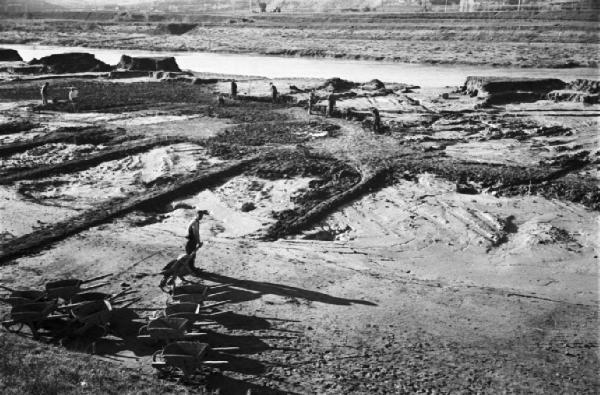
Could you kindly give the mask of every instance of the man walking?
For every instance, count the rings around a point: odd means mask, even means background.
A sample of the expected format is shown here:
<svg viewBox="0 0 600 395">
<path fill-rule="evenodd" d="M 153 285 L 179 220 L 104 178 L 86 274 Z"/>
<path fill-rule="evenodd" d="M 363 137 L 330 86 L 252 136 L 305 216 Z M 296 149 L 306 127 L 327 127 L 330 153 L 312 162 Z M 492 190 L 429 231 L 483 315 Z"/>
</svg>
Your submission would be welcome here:
<svg viewBox="0 0 600 395">
<path fill-rule="evenodd" d="M 336 103 L 336 99 L 333 93 L 330 93 L 328 97 L 327 117 L 332 117 L 334 112 Z"/>
<path fill-rule="evenodd" d="M 378 109 L 373 107 L 371 111 L 372 111 L 373 119 L 373 132 L 378 135 L 381 131 L 381 124 L 380 115 Z"/>
<path fill-rule="evenodd" d="M 79 95 L 79 93 L 77 89 L 74 88 L 76 87 L 70 87 L 69 90 L 68 99 L 72 107 L 73 112 L 76 112 L 77 102 Z"/>
<path fill-rule="evenodd" d="M 192 257 L 189 261 L 190 270 L 193 272 L 198 272 L 199 270 L 194 266 L 196 253 L 195 255 L 196 250 L 202 247 L 203 243 L 200 237 L 200 222 L 205 215 L 209 215 L 209 212 L 205 210 L 198 210 L 195 218 L 191 222 L 188 227 L 187 242 L 185 247 L 185 251 L 187 255 Z"/>
<path fill-rule="evenodd" d="M 42 105 L 46 106 L 48 103 L 48 97 L 49 83 L 47 82 L 45 82 L 42 86 L 40 93 L 41 93 Z"/>
<path fill-rule="evenodd" d="M 316 103 L 316 97 L 314 89 L 312 90 L 311 90 L 309 94 L 308 105 L 308 114 L 311 115 L 313 111 L 314 104 Z"/>
<path fill-rule="evenodd" d="M 233 80 L 231 81 L 230 92 L 232 100 L 237 98 L 237 84 L 235 80 Z"/>
<path fill-rule="evenodd" d="M 276 104 L 278 93 L 277 89 L 273 83 L 270 83 L 271 90 L 272 94 L 272 102 Z"/>
</svg>

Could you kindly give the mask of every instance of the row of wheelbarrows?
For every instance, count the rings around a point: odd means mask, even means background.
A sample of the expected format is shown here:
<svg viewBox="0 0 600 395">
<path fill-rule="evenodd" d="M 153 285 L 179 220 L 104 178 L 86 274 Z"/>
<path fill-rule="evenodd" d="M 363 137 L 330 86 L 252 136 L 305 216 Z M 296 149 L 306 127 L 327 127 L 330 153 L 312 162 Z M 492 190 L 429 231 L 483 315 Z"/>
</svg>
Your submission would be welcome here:
<svg viewBox="0 0 600 395">
<path fill-rule="evenodd" d="M 29 328 L 35 340 L 47 334 L 56 339 L 79 337 L 86 339 L 93 328 L 100 329 L 103 337 L 110 334 L 118 336 L 112 329 L 111 325 L 115 311 L 128 308 L 142 298 L 130 296 L 136 292 L 130 289 L 114 294 L 91 291 L 109 284 L 109 282 L 97 282 L 111 276 L 110 274 L 86 280 L 68 279 L 46 283 L 44 290 L 19 290 L 0 285 L 9 294 L 2 297 L 0 301 L 9 304 L 11 308 L 9 315 L 2 321 L 2 325 L 6 330 L 19 333 L 25 327 Z M 162 373 L 173 374 L 182 373 L 185 378 L 228 363 L 222 360 L 208 360 L 209 356 L 217 352 L 237 351 L 239 347 L 211 347 L 208 343 L 199 341 L 208 334 L 201 332 L 201 328 L 218 324 L 211 319 L 227 312 L 217 309 L 230 301 L 215 302 L 211 304 L 205 303 L 209 298 L 226 294 L 219 289 L 227 285 L 212 287 L 202 284 L 191 284 L 171 287 L 170 296 L 165 308 L 155 312 L 139 330 L 137 339 L 150 344 L 159 344 L 164 346 L 152 355 L 152 366 Z M 95 342 L 92 342 L 92 352 L 95 352 Z"/>
</svg>

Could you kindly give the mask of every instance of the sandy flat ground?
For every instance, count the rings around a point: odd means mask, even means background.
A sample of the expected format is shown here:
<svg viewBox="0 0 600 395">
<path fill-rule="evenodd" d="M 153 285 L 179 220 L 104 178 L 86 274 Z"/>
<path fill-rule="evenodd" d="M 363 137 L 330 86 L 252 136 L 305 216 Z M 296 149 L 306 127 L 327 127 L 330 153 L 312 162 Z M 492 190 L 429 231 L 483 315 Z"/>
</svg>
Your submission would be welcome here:
<svg viewBox="0 0 600 395">
<path fill-rule="evenodd" d="M 211 343 L 242 347 L 224 370 L 223 392 L 235 394 L 249 388 L 258 393 L 408 393 L 420 391 L 458 392 L 593 393 L 597 387 L 598 213 L 579 203 L 524 193 L 505 197 L 484 188 L 474 195 L 457 193 L 456 183 L 424 171 L 373 189 L 341 206 L 301 233 L 270 242 L 262 239 L 282 211 L 297 208 L 297 201 L 320 177 L 307 175 L 270 178 L 244 172 L 198 190 L 185 191 L 159 209 L 141 208 L 0 266 L 0 280 L 14 287 L 42 287 L 47 281 L 63 278 L 87 278 L 110 273 L 108 291 L 115 292 L 129 285 L 143 297 L 136 305 L 139 322 L 144 322 L 169 299 L 158 287 L 162 267 L 183 252 L 187 227 L 197 209 L 210 210 L 200 226 L 204 244 L 195 263 L 205 272 L 196 281 L 226 286 L 227 315 L 208 331 Z M 414 149 L 440 154 L 437 158 L 534 167 L 544 161 L 584 151 L 597 156 L 595 108 L 567 105 L 562 112 L 547 114 L 528 104 L 504 107 L 496 113 L 461 114 L 461 118 L 431 121 L 434 111 L 472 109 L 477 102 L 462 96 L 444 101 L 438 99 L 453 88 L 431 92 L 426 90 L 408 94 L 418 105 L 402 96 L 349 99 L 351 107 L 378 105 L 390 110 L 383 120 L 408 125 L 376 137 L 359 121 L 320 118 L 300 108 L 251 109 L 285 117 L 287 123 L 305 121 L 315 134 L 301 144 L 289 143 L 278 146 L 331 155 L 364 172 L 373 157 L 388 161 Z M 140 193 L 163 176 L 176 178 L 229 161 L 212 155 L 199 141 L 246 124 L 232 118 L 141 110 L 118 114 L 99 112 L 78 113 L 48 112 L 39 115 L 50 131 L 63 124 L 121 126 L 129 134 L 187 136 L 191 141 L 151 149 L 82 170 L 0 187 L 0 235 L 7 240 L 91 209 L 110 198 Z M 97 343 L 97 357 L 152 375 L 150 363 L 155 348 L 129 338 L 107 337 Z M 487 139 L 492 131 L 537 131 L 524 122 L 513 125 L 515 119 L 573 128 L 571 135 Z M 43 149 L 2 159 L 10 163 L 41 163 Z M 53 160 L 73 147 L 52 145 Z M 310 87 L 308 82 L 286 80 L 280 86 Z M 595 161 L 584 169 L 590 177 L 598 170 Z M 252 94 L 269 95 L 265 82 Z M 241 92 L 250 92 L 250 82 L 240 82 Z M 75 342 L 67 347 L 84 352 L 86 347 Z M 29 105 L 25 99 L 5 111 Z M 287 124 L 276 120 L 267 124 L 274 128 Z M 253 203 L 254 210 L 242 210 L 243 203 Z M 227 92 L 226 82 L 213 89 Z M 27 199 L 16 191 L 28 191 Z"/>
</svg>

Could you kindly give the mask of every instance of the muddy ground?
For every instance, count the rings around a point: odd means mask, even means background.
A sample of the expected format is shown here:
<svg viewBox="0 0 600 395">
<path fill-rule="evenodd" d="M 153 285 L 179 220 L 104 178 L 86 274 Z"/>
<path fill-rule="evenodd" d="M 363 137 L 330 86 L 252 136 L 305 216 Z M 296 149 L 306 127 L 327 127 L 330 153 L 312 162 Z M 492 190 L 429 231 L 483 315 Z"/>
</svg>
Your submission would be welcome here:
<svg viewBox="0 0 600 395">
<path fill-rule="evenodd" d="M 294 85 L 301 90 L 324 85 L 322 80 L 274 80 L 286 99 L 274 104 L 268 100 L 268 81 L 264 79 L 265 90 L 218 106 L 216 94 L 227 91 L 227 81 L 198 85 L 178 81 L 79 79 L 51 80 L 53 92 L 61 96 L 67 86 L 77 86 L 81 93 L 79 106 L 40 106 L 37 94 L 40 82 L 17 81 L 0 83 L 1 186 L 0 283 L 14 287 L 42 287 L 47 281 L 65 277 L 85 278 L 111 273 L 109 291 L 117 291 L 125 283 L 141 294 L 136 313 L 143 321 L 168 298 L 158 287 L 160 268 L 183 251 L 187 226 L 197 207 L 211 212 L 200 227 L 205 244 L 196 263 L 205 271 L 197 281 L 228 286 L 226 313 L 210 331 L 208 341 L 215 346 L 239 346 L 241 351 L 224 356 L 230 365 L 186 387 L 189 392 L 220 389 L 221 394 L 268 393 L 368 393 L 459 392 L 596 393 L 598 389 L 598 228 L 598 105 L 542 101 L 481 107 L 481 100 L 460 94 L 456 88 L 405 91 L 402 87 L 376 93 L 359 88 L 339 93 L 338 110 L 331 119 L 320 115 L 327 89 L 316 90 L 322 100 L 311 116 L 304 107 L 309 94 L 288 87 Z M 149 363 L 156 348 L 139 342 L 129 333 L 97 341 L 95 359 L 140 377 L 155 375 Z M 35 349 L 49 358 L 69 359 L 91 350 L 86 338 Z M 369 111 L 374 105 L 380 109 L 384 133 L 374 135 Z M 101 391 L 97 380 L 89 380 L 89 390 Z M 239 79 L 241 96 L 249 82 Z M 175 384 L 162 391 L 183 391 Z M 0 332 L 7 343 L 15 336 Z M 25 349 L 36 344 L 25 337 Z M 154 146 L 141 143 L 163 139 Z M 0 381 L 8 389 L 11 381 Z"/>
<path fill-rule="evenodd" d="M 533 15 L 528 19 L 500 19 L 494 14 L 469 15 L 455 14 L 442 17 L 436 16 L 397 14 L 384 15 L 364 13 L 351 14 L 207 15 L 170 16 L 170 20 L 151 18 L 145 21 L 143 16 L 130 20 L 95 20 L 91 12 L 78 19 L 57 19 L 5 20 L 0 23 L 0 43 L 96 47 L 103 48 L 178 51 L 201 51 L 231 53 L 251 53 L 284 56 L 319 57 L 394 61 L 413 63 L 476 64 L 523 67 L 597 67 L 598 37 L 598 19 L 583 13 L 571 16 L 572 20 L 557 20 L 553 17 L 544 18 L 544 14 Z M 182 31 L 171 28 L 179 23 L 186 28 Z"/>
</svg>

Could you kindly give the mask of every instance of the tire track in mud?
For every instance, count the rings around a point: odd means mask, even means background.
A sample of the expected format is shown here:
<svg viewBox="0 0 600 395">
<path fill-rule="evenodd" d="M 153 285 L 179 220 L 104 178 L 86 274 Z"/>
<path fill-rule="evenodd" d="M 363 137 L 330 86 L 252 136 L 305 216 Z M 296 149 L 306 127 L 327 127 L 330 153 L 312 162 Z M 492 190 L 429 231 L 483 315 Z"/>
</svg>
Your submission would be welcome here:
<svg viewBox="0 0 600 395">
<path fill-rule="evenodd" d="M 166 185 L 138 195 L 130 195 L 109 200 L 95 208 L 77 216 L 14 239 L 0 245 L 0 265 L 5 265 L 10 261 L 19 257 L 37 252 L 59 241 L 136 209 L 151 204 L 159 204 L 163 202 L 173 200 L 179 196 L 190 194 L 214 184 L 223 182 L 227 179 L 241 173 L 246 170 L 247 166 L 259 160 L 261 156 L 257 155 L 252 157 L 217 166 L 211 169 L 200 171 L 186 177 L 181 177 Z"/>
<path fill-rule="evenodd" d="M 184 138 L 176 137 L 168 137 L 166 138 L 156 138 L 132 144 L 123 145 L 115 149 L 98 153 L 87 157 L 72 160 L 48 166 L 44 166 L 11 174 L 0 178 L 0 184 L 7 184 L 19 180 L 40 178 L 60 174 L 66 174 L 83 170 L 94 166 L 104 162 L 119 159 L 134 154 L 146 151 L 157 146 L 174 144 L 188 141 Z"/>
</svg>

